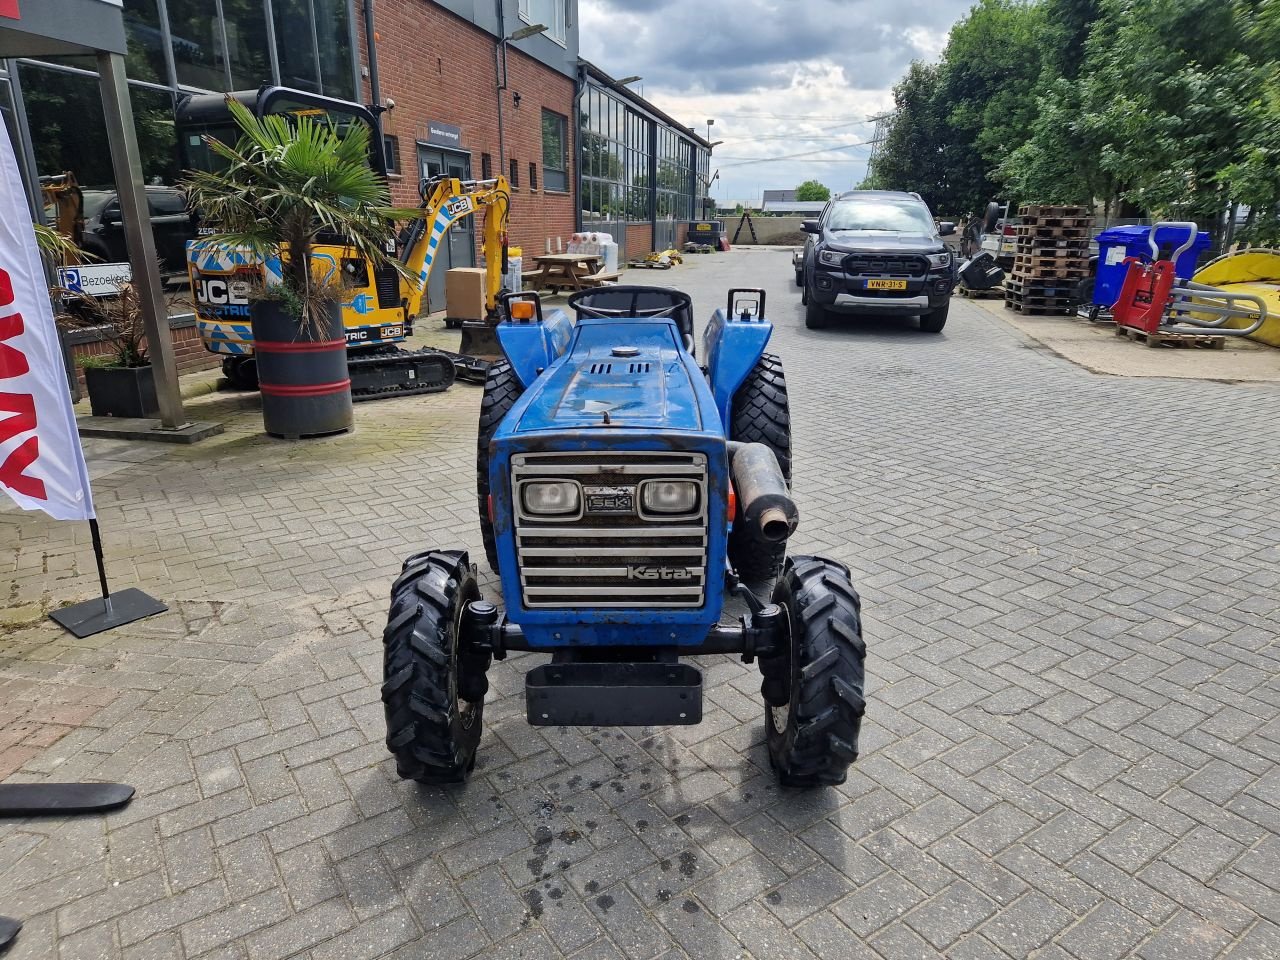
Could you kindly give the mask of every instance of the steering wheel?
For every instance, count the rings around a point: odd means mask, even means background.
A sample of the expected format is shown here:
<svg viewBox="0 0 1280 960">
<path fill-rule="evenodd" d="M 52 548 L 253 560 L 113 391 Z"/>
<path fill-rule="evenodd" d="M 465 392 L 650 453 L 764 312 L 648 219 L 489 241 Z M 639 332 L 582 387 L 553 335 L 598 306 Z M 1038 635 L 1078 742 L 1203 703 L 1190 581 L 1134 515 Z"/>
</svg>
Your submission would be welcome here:
<svg viewBox="0 0 1280 960">
<path fill-rule="evenodd" d="M 665 288 L 638 286 L 615 286 L 602 289 L 579 291 L 568 298 L 567 305 L 581 317 L 604 319 L 625 318 L 665 318 L 679 320 L 682 313 L 693 310 L 691 298 L 685 293 Z M 630 296 L 631 306 L 615 307 L 595 306 L 590 304 L 591 299 L 621 299 Z M 652 297 L 655 293 L 671 299 L 670 303 L 654 307 L 639 307 L 641 297 Z"/>
</svg>

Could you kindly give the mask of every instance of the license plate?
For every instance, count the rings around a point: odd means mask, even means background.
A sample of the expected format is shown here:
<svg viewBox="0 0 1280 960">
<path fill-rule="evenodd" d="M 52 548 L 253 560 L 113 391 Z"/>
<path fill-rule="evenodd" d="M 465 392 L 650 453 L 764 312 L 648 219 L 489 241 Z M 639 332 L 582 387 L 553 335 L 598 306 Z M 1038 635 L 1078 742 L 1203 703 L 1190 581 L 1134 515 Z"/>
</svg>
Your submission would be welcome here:
<svg viewBox="0 0 1280 960">
<path fill-rule="evenodd" d="M 907 289 L 907 280 L 883 279 L 869 279 L 865 281 L 865 288 L 869 290 L 903 290 Z"/>
<path fill-rule="evenodd" d="M 389 339 L 399 338 L 403 336 L 403 325 L 391 325 L 380 327 L 379 338 L 384 340 Z"/>
</svg>

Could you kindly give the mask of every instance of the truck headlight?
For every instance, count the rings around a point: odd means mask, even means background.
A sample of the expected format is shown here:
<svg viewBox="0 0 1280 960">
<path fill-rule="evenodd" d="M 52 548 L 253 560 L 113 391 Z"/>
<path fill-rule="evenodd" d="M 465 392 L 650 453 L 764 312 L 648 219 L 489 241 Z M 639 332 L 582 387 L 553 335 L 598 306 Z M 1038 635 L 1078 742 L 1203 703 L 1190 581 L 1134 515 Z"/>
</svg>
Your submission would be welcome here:
<svg viewBox="0 0 1280 960">
<path fill-rule="evenodd" d="M 641 502 L 643 510 L 647 512 L 666 514 L 690 514 L 697 508 L 699 495 L 698 484 L 692 481 L 676 480 L 651 480 L 643 483 L 641 490 Z"/>
<path fill-rule="evenodd" d="M 578 513 L 581 502 L 581 492 L 578 484 L 570 481 L 539 481 L 524 484 L 522 490 L 523 507 L 527 514 L 541 516 L 559 516 Z"/>
<path fill-rule="evenodd" d="M 950 267 L 952 255 L 948 252 L 937 254 L 932 254 L 928 255 L 928 260 L 931 267 L 937 269 Z"/>
<path fill-rule="evenodd" d="M 845 252 L 829 250 L 821 250 L 818 255 L 820 263 L 827 266 L 840 267 L 848 254 Z"/>
</svg>

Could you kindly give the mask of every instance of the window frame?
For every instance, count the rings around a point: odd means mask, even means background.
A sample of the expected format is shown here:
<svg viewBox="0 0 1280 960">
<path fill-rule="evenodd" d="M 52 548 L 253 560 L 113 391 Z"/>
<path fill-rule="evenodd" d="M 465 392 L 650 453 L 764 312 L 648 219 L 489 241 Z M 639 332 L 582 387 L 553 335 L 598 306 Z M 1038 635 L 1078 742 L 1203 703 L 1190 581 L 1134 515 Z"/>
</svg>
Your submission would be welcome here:
<svg viewBox="0 0 1280 960">
<path fill-rule="evenodd" d="M 567 48 L 568 28 L 568 10 L 569 0 L 539 0 L 554 5 L 554 16 L 549 18 L 552 22 L 546 24 L 547 29 L 543 35 L 560 46 Z M 535 20 L 533 9 L 534 0 L 518 0 L 518 13 L 519 19 L 526 23 L 531 24 L 542 21 Z"/>
<path fill-rule="evenodd" d="M 543 107 L 541 117 L 543 127 L 542 146 L 542 179 L 544 192 L 565 193 L 570 192 L 570 149 L 568 117 L 556 111 Z M 548 117 L 554 120 L 559 127 L 560 149 L 560 167 L 552 166 L 547 163 L 547 145 L 545 126 Z M 557 182 L 563 178 L 563 186 L 553 186 L 552 182 Z M 549 178 L 548 173 L 557 175 Z"/>
</svg>

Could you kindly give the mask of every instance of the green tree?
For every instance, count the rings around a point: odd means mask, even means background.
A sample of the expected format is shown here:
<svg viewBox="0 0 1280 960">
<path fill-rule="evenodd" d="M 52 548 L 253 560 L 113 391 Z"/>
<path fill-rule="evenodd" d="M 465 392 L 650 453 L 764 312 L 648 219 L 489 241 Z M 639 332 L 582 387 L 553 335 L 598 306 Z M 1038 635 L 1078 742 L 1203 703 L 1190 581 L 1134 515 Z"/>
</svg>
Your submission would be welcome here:
<svg viewBox="0 0 1280 960">
<path fill-rule="evenodd" d="M 832 195 L 830 189 L 815 179 L 810 179 L 800 184 L 795 191 L 796 202 L 828 201 Z"/>
</svg>

